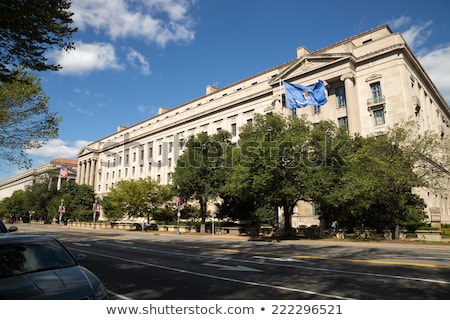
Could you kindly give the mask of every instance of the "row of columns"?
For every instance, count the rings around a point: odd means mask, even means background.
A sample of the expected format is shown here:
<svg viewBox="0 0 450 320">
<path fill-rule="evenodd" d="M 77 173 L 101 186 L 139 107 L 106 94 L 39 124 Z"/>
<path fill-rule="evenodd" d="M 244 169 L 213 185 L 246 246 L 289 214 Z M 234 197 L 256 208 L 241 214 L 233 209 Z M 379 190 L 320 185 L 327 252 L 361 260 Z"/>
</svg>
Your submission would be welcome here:
<svg viewBox="0 0 450 320">
<path fill-rule="evenodd" d="M 77 184 L 87 184 L 93 187 L 95 187 L 94 182 L 95 184 L 95 177 L 97 164 L 97 160 L 95 159 L 90 159 L 79 162 L 77 173 Z"/>
</svg>

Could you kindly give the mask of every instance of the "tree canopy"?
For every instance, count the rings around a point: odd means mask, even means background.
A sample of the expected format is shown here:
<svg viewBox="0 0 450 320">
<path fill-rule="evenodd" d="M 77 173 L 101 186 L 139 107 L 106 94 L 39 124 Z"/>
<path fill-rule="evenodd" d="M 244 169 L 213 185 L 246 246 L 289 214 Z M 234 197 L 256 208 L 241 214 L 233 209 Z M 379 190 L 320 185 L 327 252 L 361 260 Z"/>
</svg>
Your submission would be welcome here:
<svg viewBox="0 0 450 320">
<path fill-rule="evenodd" d="M 173 185 L 181 197 L 197 201 L 200 206 L 202 231 L 204 231 L 207 212 L 207 208 L 208 202 L 218 200 L 221 194 L 220 191 L 226 180 L 231 167 L 231 141 L 230 143 L 231 134 L 226 131 L 221 131 L 211 136 L 205 133 L 200 133 L 195 137 L 191 137 L 186 144 L 186 149 L 178 160 L 173 177 Z"/>
<path fill-rule="evenodd" d="M 46 55 L 51 49 L 69 50 L 74 49 L 74 43 L 70 40 L 73 34 L 77 29 L 71 26 L 73 22 L 72 18 L 73 13 L 69 11 L 71 4 L 71 0 L 2 0 L 0 3 L 0 82 L 7 82 L 15 79 L 14 75 L 17 69 L 22 67 L 28 70 L 40 71 L 51 70 L 57 70 L 62 67 L 49 62 Z"/>
<path fill-rule="evenodd" d="M 58 116 L 56 112 L 49 112 L 49 108 L 48 103 L 49 97 L 44 93 L 40 82 L 36 76 L 19 68 L 12 76 L 13 80 L 9 82 L 0 83 L 0 162 L 6 162 L 27 168 L 31 167 L 31 161 L 28 157 L 26 151 L 32 148 L 39 148 L 47 141 L 58 136 L 58 126 L 61 120 Z"/>
</svg>

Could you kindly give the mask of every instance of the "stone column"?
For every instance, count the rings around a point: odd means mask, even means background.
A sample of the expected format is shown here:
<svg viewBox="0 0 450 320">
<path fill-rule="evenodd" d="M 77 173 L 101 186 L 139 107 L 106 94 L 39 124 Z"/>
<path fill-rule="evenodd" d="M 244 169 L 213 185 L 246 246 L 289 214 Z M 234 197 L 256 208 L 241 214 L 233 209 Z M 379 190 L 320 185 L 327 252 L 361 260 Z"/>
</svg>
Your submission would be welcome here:
<svg viewBox="0 0 450 320">
<path fill-rule="evenodd" d="M 95 185 L 94 186 L 95 181 L 95 177 L 96 165 L 97 161 L 94 159 L 92 159 L 91 162 L 90 174 L 89 179 L 89 185 L 91 185 L 94 189 L 95 191 Z"/>
<path fill-rule="evenodd" d="M 80 184 L 82 171 L 82 162 L 79 162 L 78 165 L 77 173 L 76 178 L 76 183 L 79 184 Z"/>
<path fill-rule="evenodd" d="M 349 133 L 352 135 L 361 131 L 360 119 L 360 115 L 358 103 L 357 98 L 357 93 L 355 89 L 355 85 L 354 81 L 355 81 L 353 73 L 348 73 L 341 76 L 340 80 L 344 82 L 347 114 L 347 117 Z"/>
<path fill-rule="evenodd" d="M 86 161 L 83 161 L 81 164 L 81 173 L 80 175 L 79 184 L 84 184 L 86 171 Z"/>
<path fill-rule="evenodd" d="M 90 159 L 86 161 L 86 167 L 85 174 L 86 172 L 83 183 L 85 184 L 89 184 L 89 177 L 91 164 L 91 160 Z"/>
</svg>

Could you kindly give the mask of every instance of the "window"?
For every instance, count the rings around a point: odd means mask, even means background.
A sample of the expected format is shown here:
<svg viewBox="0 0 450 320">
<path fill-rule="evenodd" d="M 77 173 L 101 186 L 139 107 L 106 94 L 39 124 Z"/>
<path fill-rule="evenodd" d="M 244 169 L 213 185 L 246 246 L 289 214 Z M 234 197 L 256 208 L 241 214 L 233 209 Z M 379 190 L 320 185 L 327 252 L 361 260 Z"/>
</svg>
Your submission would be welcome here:
<svg viewBox="0 0 450 320">
<path fill-rule="evenodd" d="M 149 158 L 152 158 L 153 156 L 153 147 L 150 147 L 149 150 Z"/>
<path fill-rule="evenodd" d="M 158 147 L 158 155 L 162 155 L 162 145 L 161 143 Z"/>
<path fill-rule="evenodd" d="M 144 151 L 142 148 L 140 151 L 140 160 L 143 161 L 144 159 Z"/>
<path fill-rule="evenodd" d="M 342 108 L 346 107 L 346 102 L 345 89 L 343 86 L 341 87 L 336 88 L 336 103 L 338 108 Z"/>
<path fill-rule="evenodd" d="M 384 109 L 376 109 L 378 110 L 374 110 L 373 113 L 374 117 L 375 125 L 380 125 L 385 124 L 384 111 Z"/>
<path fill-rule="evenodd" d="M 370 86 L 372 95 L 373 103 L 378 103 L 382 102 L 382 97 L 380 83 L 378 82 L 377 82 L 370 84 Z"/>
<path fill-rule="evenodd" d="M 338 118 L 338 124 L 339 128 L 344 128 L 348 130 L 348 118 L 346 117 L 342 117 Z"/>
<path fill-rule="evenodd" d="M 173 142 L 169 142 L 168 149 L 169 149 L 168 152 L 171 153 L 172 151 L 173 146 Z"/>
<path fill-rule="evenodd" d="M 314 105 L 312 107 L 313 114 L 320 114 L 320 106 Z"/>
<path fill-rule="evenodd" d="M 253 123 L 253 121 L 250 117 L 250 119 L 247 119 L 247 125 L 251 127 L 252 127 Z"/>
<path fill-rule="evenodd" d="M 295 108 L 291 109 L 291 115 L 292 117 L 296 117 L 297 115 L 297 110 L 298 109 Z"/>
<path fill-rule="evenodd" d="M 234 124 L 231 124 L 231 132 L 232 136 L 237 136 L 237 127 L 236 123 L 232 123 Z"/>
</svg>

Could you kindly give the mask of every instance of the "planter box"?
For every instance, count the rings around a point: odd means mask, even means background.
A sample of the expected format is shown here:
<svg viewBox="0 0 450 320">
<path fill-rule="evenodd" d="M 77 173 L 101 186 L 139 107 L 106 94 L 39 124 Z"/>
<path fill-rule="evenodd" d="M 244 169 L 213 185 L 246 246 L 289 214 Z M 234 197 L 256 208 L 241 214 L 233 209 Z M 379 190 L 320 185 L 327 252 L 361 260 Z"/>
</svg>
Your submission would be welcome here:
<svg viewBox="0 0 450 320">
<path fill-rule="evenodd" d="M 440 230 L 416 230 L 417 239 L 419 240 L 426 241 L 441 241 L 442 239 L 442 231 Z"/>
</svg>

